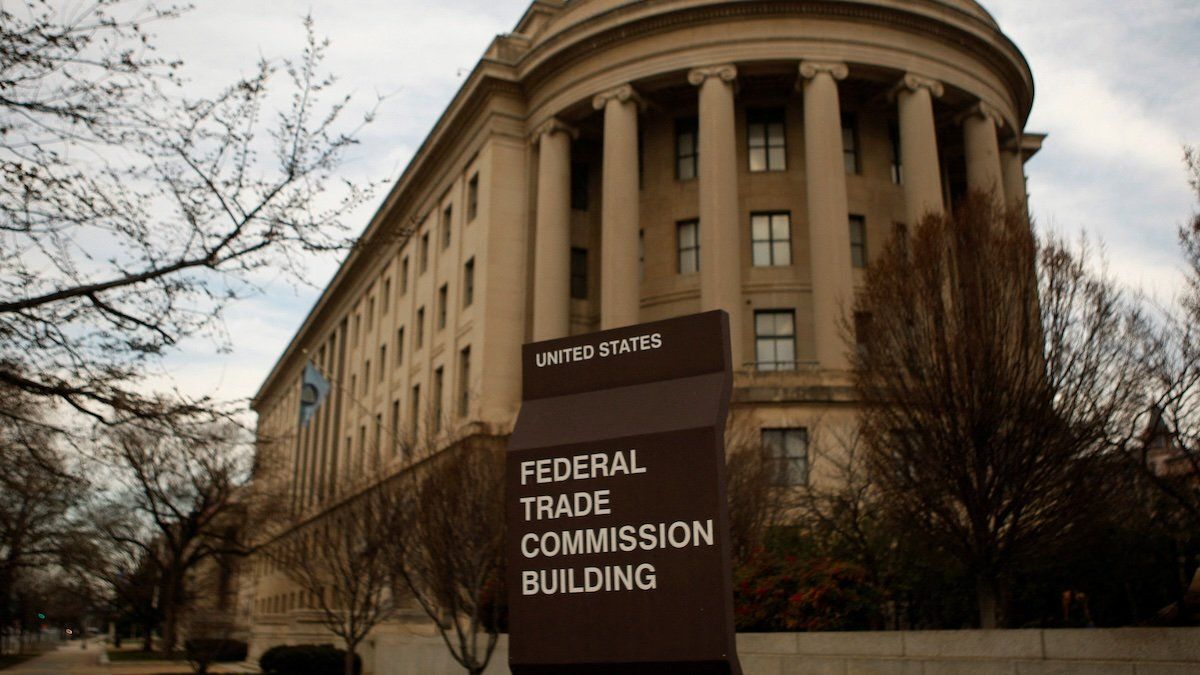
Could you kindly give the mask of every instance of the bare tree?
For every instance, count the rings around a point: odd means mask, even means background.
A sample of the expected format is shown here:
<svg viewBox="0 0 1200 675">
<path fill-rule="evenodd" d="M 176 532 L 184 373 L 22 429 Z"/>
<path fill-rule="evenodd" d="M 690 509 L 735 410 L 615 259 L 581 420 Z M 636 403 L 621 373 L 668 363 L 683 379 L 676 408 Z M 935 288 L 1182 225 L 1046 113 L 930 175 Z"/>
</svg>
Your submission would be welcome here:
<svg viewBox="0 0 1200 675">
<path fill-rule="evenodd" d="M 787 489 L 781 487 L 779 463 L 762 442 L 758 427 L 748 415 L 731 413 L 726 435 L 727 497 L 733 558 L 737 561 L 744 561 L 764 544 L 772 528 L 780 525 L 786 514 Z"/>
<path fill-rule="evenodd" d="M 0 628 L 7 629 L 13 617 L 13 605 L 15 594 L 27 580 L 23 578 L 26 572 L 43 569 L 57 563 L 77 527 L 70 514 L 85 498 L 87 482 L 74 475 L 56 444 L 54 436 L 40 421 L 45 411 L 36 400 L 0 385 Z M 0 642 L 0 653 L 5 646 Z"/>
<path fill-rule="evenodd" d="M 178 74 L 180 65 L 154 57 L 149 24 L 179 15 L 179 7 L 121 0 L 89 0 L 61 8 L 40 0 L 18 0 L 0 7 L 0 298 L 0 383 L 64 403 L 92 419 L 106 423 L 206 411 L 210 401 L 144 394 L 139 386 L 147 367 L 191 335 L 221 336 L 221 309 L 256 290 L 255 277 L 259 269 L 284 270 L 301 283 L 306 255 L 348 250 L 353 242 L 339 218 L 368 198 L 370 187 L 335 179 L 334 170 L 354 141 L 355 128 L 343 128 L 341 119 L 347 99 L 321 104 L 334 80 L 320 72 L 326 44 L 316 38 L 310 18 L 305 20 L 309 42 L 300 58 L 278 64 L 262 61 L 252 75 L 207 98 L 192 97 Z M 281 71 L 292 91 L 277 116 L 270 110 Z"/>
<path fill-rule="evenodd" d="M 499 438 L 473 435 L 434 455 L 404 476 L 412 488 L 405 491 L 408 498 L 404 506 L 404 536 L 395 538 L 392 551 L 395 594 L 410 595 L 434 623 L 454 659 L 472 675 L 482 673 L 492 657 L 501 623 L 504 562 L 504 445 Z"/>
<path fill-rule="evenodd" d="M 357 650 L 362 642 L 376 626 L 390 617 L 394 610 L 391 579 L 391 547 L 396 540 L 404 537 L 401 500 L 398 481 L 392 480 L 376 484 L 347 499 L 314 519 L 278 536 L 263 549 L 304 593 L 305 605 L 319 609 L 324 626 L 344 641 L 346 648 L 345 675 L 353 675 Z"/>
<path fill-rule="evenodd" d="M 251 456 L 239 442 L 237 429 L 227 424 L 193 431 L 186 436 L 175 435 L 169 427 L 153 432 L 140 428 L 126 427 L 110 432 L 102 453 L 116 471 L 117 487 L 112 490 L 105 508 L 96 516 L 102 533 L 117 546 L 134 548 L 157 568 L 159 574 L 158 609 L 163 619 L 163 649 L 169 654 L 175 649 L 179 624 L 187 603 L 188 572 L 204 561 L 219 555 L 247 555 L 253 550 L 245 535 L 270 516 L 275 500 L 265 492 L 245 489 Z"/>
<path fill-rule="evenodd" d="M 1128 442 L 1135 434 L 1143 356 L 1137 348 L 1145 320 L 1111 280 L 1093 271 L 1086 249 L 1076 250 L 1055 239 L 1038 246 L 1023 214 L 1000 211 L 987 195 L 972 194 L 949 216 L 928 216 L 907 239 L 894 238 L 868 272 L 867 284 L 856 305 L 863 345 L 854 356 L 857 389 L 866 406 L 861 422 L 872 474 L 878 481 L 887 506 L 906 522 L 921 524 L 914 533 L 934 540 L 958 559 L 975 579 L 980 626 L 994 627 L 999 619 L 1009 580 L 1022 563 L 1055 541 L 1066 539 L 1111 483 L 1097 475 L 1103 454 Z"/>
<path fill-rule="evenodd" d="M 1189 523 L 1191 531 L 1200 533 L 1200 212 L 1195 212 L 1179 231 L 1179 240 L 1188 270 L 1186 289 L 1177 306 L 1167 315 L 1164 330 L 1153 345 L 1153 353 L 1157 355 L 1152 384 L 1155 388 L 1155 429 L 1151 429 L 1146 442 L 1137 446 L 1138 462 L 1146 478 L 1170 500 Z M 1185 155 L 1191 185 L 1200 201 L 1200 155 L 1195 148 L 1186 148 Z M 1158 448 L 1150 441 L 1160 441 L 1166 447 Z M 1152 452 L 1161 455 L 1152 459 Z"/>
</svg>

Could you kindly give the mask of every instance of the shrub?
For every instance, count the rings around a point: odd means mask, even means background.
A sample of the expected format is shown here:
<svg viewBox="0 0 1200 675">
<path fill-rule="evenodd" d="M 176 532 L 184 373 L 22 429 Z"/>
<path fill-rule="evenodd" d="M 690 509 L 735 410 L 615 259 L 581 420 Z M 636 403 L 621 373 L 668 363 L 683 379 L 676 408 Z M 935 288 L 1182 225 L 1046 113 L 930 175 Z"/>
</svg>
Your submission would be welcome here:
<svg viewBox="0 0 1200 675">
<path fill-rule="evenodd" d="M 869 629 L 876 623 L 881 612 L 881 595 L 868 581 L 862 569 L 854 564 L 821 558 L 803 560 L 794 556 L 759 552 L 738 569 L 735 581 L 735 617 L 738 630 L 767 632 L 786 631 L 828 631 Z"/>
<path fill-rule="evenodd" d="M 316 645 L 310 644 L 300 645 L 280 645 L 269 649 L 260 656 L 259 665 L 265 675 L 343 675 L 346 651 L 329 644 Z M 355 675 L 361 674 L 361 659 L 356 653 L 354 667 Z"/>
<path fill-rule="evenodd" d="M 203 660 L 210 663 L 217 662 L 238 662 L 246 660 L 248 651 L 247 643 L 237 640 L 230 639 L 198 638 L 185 641 L 185 652 L 189 661 L 196 661 Z"/>
</svg>

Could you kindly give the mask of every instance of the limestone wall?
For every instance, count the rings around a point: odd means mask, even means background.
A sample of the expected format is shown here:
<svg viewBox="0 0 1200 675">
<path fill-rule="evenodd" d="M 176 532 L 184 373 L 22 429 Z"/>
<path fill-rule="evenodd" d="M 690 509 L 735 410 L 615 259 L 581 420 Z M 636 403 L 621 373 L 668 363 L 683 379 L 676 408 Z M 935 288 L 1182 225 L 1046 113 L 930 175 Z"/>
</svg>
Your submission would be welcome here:
<svg viewBox="0 0 1200 675">
<path fill-rule="evenodd" d="M 746 675 L 818 675 L 899 674 L 932 675 L 948 674 L 1069 675 L 1179 675 L 1200 673 L 1200 628 L 1152 629 L 1130 628 L 1126 629 L 891 632 L 750 634 L 738 635 L 739 651 Z M 440 639 L 399 634 L 384 634 L 374 640 L 373 671 L 376 675 L 455 675 L 466 672 L 455 664 Z M 502 638 L 487 674 L 501 675 L 508 672 L 506 641 Z"/>
</svg>

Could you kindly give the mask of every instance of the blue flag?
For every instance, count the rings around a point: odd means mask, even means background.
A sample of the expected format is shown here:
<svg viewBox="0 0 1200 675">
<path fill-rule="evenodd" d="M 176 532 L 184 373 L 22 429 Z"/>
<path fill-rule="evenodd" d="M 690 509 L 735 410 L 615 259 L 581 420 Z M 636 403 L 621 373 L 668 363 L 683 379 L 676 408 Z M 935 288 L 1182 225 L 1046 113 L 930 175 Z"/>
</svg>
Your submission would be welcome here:
<svg viewBox="0 0 1200 675">
<path fill-rule="evenodd" d="M 310 362 L 306 364 L 302 379 L 300 401 L 300 426 L 305 426 L 320 405 L 328 395 L 331 388 L 330 384 Z"/>
</svg>

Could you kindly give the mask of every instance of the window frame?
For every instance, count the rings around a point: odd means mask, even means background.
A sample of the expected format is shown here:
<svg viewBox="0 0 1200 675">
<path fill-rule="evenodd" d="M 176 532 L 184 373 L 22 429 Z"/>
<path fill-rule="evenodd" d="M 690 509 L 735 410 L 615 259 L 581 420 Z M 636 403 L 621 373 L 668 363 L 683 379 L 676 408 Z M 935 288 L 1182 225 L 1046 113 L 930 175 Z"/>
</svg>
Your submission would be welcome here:
<svg viewBox="0 0 1200 675">
<path fill-rule="evenodd" d="M 675 177 L 677 181 L 688 181 L 698 179 L 699 165 L 699 138 L 698 117 L 682 117 L 675 119 L 674 139 Z M 685 148 L 684 138 L 687 134 L 691 134 L 691 143 Z M 690 166 L 689 172 L 684 172 L 684 166 Z"/>
<path fill-rule="evenodd" d="M 692 275 L 699 274 L 701 262 L 700 255 L 701 244 L 700 239 L 700 223 L 698 218 L 676 221 L 676 251 L 677 273 L 681 275 Z M 692 231 L 692 245 L 684 246 L 684 235 L 690 227 Z M 692 269 L 686 269 L 685 259 L 690 259 Z"/>
<path fill-rule="evenodd" d="M 785 267 L 793 265 L 793 253 L 791 215 L 791 211 L 766 211 L 751 213 L 750 218 L 751 247 L 752 267 Z M 786 239 L 775 239 L 775 225 L 778 217 L 786 218 Z M 766 218 L 767 239 L 762 239 L 758 237 L 755 220 L 761 218 Z M 786 251 L 786 262 L 781 262 L 776 259 L 776 248 L 782 244 L 787 244 L 781 249 Z M 760 246 L 764 246 L 767 253 L 767 262 L 760 262 L 758 254 Z"/>
<path fill-rule="evenodd" d="M 862 175 L 861 147 L 859 128 L 859 122 L 857 114 L 853 112 L 843 112 L 841 118 L 843 161 L 845 172 L 852 175 Z"/>
<path fill-rule="evenodd" d="M 773 464 L 772 481 L 776 487 L 797 487 L 809 484 L 811 471 L 810 460 L 811 456 L 809 435 L 807 427 L 765 427 L 760 430 L 760 441 L 768 453 Z M 778 441 L 768 440 L 778 435 Z M 801 449 L 797 453 L 795 445 L 800 445 Z"/>
<path fill-rule="evenodd" d="M 850 252 L 852 268 L 857 269 L 865 269 L 868 265 L 868 243 L 866 217 L 858 214 L 850 214 L 848 218 Z"/>
<path fill-rule="evenodd" d="M 792 308 L 754 310 L 755 359 L 755 369 L 760 372 L 788 372 L 796 370 L 797 363 L 796 352 L 797 345 L 796 336 L 796 310 Z M 790 334 L 773 332 L 767 333 L 760 331 L 761 324 L 759 319 L 769 316 L 777 319 L 785 315 L 790 319 Z M 779 360 L 779 348 L 780 344 L 790 344 L 792 360 Z M 765 352 L 764 348 L 765 343 L 769 343 L 774 359 L 769 361 L 763 359 Z M 772 320 L 772 331 L 777 328 L 778 324 L 776 320 Z"/>
<path fill-rule="evenodd" d="M 474 294 L 474 282 L 475 260 L 473 255 L 464 263 L 463 276 L 463 309 L 468 308 L 473 304 Z"/>
<path fill-rule="evenodd" d="M 747 133 L 747 168 L 752 173 L 782 172 L 787 170 L 787 139 L 786 108 L 765 108 L 747 111 L 746 129 Z M 779 144 L 773 144 L 771 130 L 772 125 L 778 125 L 780 129 Z M 762 152 L 762 168 L 755 168 L 754 159 L 757 150 Z M 772 150 L 780 150 L 778 158 L 781 163 L 778 167 L 772 160 Z M 754 145 L 757 139 L 762 145 Z M 759 127 L 757 135 L 755 127 Z"/>
</svg>

